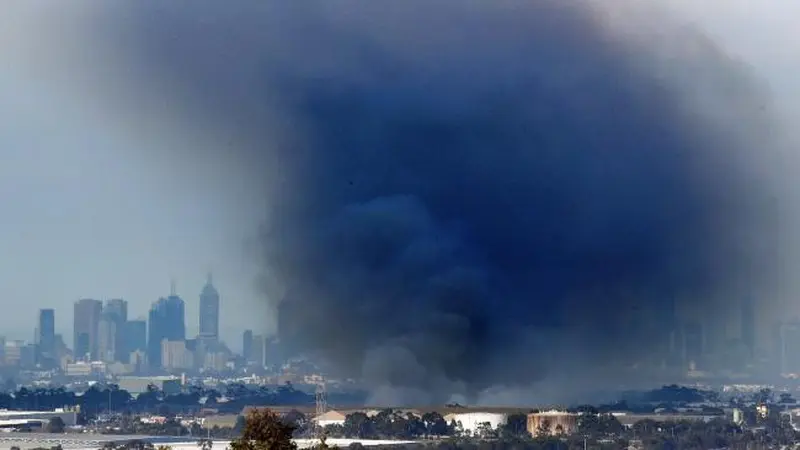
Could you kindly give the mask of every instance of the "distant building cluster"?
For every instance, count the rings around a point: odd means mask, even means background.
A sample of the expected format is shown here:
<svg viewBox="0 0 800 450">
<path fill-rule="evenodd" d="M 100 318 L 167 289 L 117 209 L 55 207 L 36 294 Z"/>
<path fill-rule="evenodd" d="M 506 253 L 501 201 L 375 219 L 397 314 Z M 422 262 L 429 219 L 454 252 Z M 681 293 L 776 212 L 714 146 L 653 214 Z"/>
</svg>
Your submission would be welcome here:
<svg viewBox="0 0 800 450">
<path fill-rule="evenodd" d="M 122 299 L 109 299 L 104 302 L 96 299 L 80 299 L 74 303 L 72 349 L 69 348 L 62 335 L 55 333 L 55 309 L 40 309 L 34 342 L 10 341 L 0 338 L 0 362 L 5 366 L 39 370 L 60 369 L 68 376 L 90 376 L 96 373 L 115 375 L 141 373 L 179 372 L 193 370 L 223 371 L 230 365 L 234 355 L 219 339 L 220 296 L 210 274 L 199 296 L 199 334 L 193 338 L 187 338 L 184 300 L 176 294 L 174 283 L 170 295 L 153 303 L 146 318 L 128 318 L 128 302 Z M 266 338 L 246 332 L 248 344 L 246 357 L 264 364 Z"/>
</svg>

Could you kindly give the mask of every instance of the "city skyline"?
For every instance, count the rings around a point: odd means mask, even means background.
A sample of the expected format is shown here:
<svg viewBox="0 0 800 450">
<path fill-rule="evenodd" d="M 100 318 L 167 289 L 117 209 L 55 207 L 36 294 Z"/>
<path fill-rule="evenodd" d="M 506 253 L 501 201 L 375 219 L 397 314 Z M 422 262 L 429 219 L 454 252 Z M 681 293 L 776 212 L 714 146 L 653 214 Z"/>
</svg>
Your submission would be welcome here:
<svg viewBox="0 0 800 450">
<path fill-rule="evenodd" d="M 2 336 L 8 341 L 22 341 L 32 343 L 40 343 L 42 335 L 41 328 L 43 311 L 52 311 L 53 334 L 62 336 L 64 343 L 74 351 L 75 343 L 75 308 L 77 303 L 88 301 L 102 305 L 98 321 L 102 322 L 108 311 L 108 303 L 123 302 L 125 310 L 123 318 L 129 322 L 142 321 L 149 324 L 149 317 L 153 304 L 174 294 L 184 301 L 184 319 L 185 335 L 187 339 L 201 335 L 201 297 L 207 292 L 212 275 L 209 271 L 204 277 L 202 283 L 195 293 L 187 295 L 180 292 L 174 279 L 170 289 L 175 289 L 174 293 L 168 290 L 147 303 L 143 312 L 139 313 L 142 309 L 142 305 L 131 309 L 132 303 L 122 296 L 112 296 L 107 298 L 81 297 L 59 307 L 36 307 L 35 317 L 29 326 L 24 320 L 17 322 L 17 326 L 23 330 L 16 333 L 6 331 Z M 270 335 L 271 329 L 250 326 L 240 327 L 234 324 L 226 324 L 228 297 L 220 294 L 216 284 L 216 275 L 214 275 L 213 293 L 217 296 L 217 320 L 216 327 L 219 333 L 218 338 L 234 349 L 240 350 L 242 329 L 253 329 L 262 334 Z"/>
</svg>

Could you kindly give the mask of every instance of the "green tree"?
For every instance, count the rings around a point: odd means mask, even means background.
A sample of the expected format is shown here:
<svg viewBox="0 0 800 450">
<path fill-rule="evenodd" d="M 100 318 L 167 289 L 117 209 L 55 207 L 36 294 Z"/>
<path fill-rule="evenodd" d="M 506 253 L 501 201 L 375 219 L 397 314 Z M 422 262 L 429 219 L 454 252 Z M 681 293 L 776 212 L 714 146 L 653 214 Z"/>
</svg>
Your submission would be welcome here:
<svg viewBox="0 0 800 450">
<path fill-rule="evenodd" d="M 500 433 L 503 438 L 510 439 L 529 437 L 529 434 L 527 430 L 527 415 L 519 413 L 508 415 L 508 418 L 505 424 L 501 426 Z"/>
<path fill-rule="evenodd" d="M 296 450 L 298 445 L 292 440 L 294 427 L 282 421 L 278 415 L 269 409 L 262 409 L 254 408 L 249 414 L 245 420 L 244 428 L 241 436 L 231 442 L 230 446 L 231 450 Z"/>
<path fill-rule="evenodd" d="M 358 412 L 347 415 L 343 426 L 345 435 L 349 437 L 355 437 L 363 439 L 375 437 L 375 421 L 362 412 Z"/>
<path fill-rule="evenodd" d="M 433 436 L 443 436 L 452 434 L 452 430 L 449 428 L 447 423 L 441 414 L 437 412 L 428 412 L 422 415 L 422 421 L 426 428 L 426 434 Z"/>
</svg>

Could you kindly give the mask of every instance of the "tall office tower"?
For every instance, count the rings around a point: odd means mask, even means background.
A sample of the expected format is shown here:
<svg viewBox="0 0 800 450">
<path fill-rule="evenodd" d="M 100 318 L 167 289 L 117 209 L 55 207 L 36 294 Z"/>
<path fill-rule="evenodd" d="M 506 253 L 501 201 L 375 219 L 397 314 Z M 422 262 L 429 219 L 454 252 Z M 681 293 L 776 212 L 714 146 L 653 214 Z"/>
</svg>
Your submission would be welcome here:
<svg viewBox="0 0 800 450">
<path fill-rule="evenodd" d="M 53 309 L 41 309 L 39 313 L 37 340 L 38 347 L 37 358 L 37 362 L 44 365 L 52 364 L 55 360 L 55 322 Z"/>
<path fill-rule="evenodd" d="M 283 348 L 279 340 L 276 336 L 270 336 L 265 339 L 263 359 L 264 367 L 281 363 L 284 359 Z"/>
<path fill-rule="evenodd" d="M 127 321 L 128 317 L 128 302 L 122 299 L 108 299 L 104 307 L 104 314 L 116 322 L 123 322 Z"/>
<path fill-rule="evenodd" d="M 741 306 L 741 340 L 747 350 L 749 359 L 752 359 L 755 355 L 755 342 L 756 338 L 755 333 L 755 320 L 756 322 L 754 303 L 752 297 L 748 296 L 743 299 Z"/>
<path fill-rule="evenodd" d="M 93 359 L 98 357 L 98 328 L 102 312 L 102 302 L 98 300 L 88 299 L 81 299 L 74 304 L 74 325 L 73 329 L 74 337 L 73 341 L 74 347 L 74 354 L 77 359 L 84 359 L 87 355 Z"/>
<path fill-rule="evenodd" d="M 113 361 L 118 361 L 127 360 L 124 331 L 128 313 L 128 302 L 122 299 L 108 299 L 104 307 L 103 315 L 114 324 L 114 335 L 113 337 L 114 345 L 113 349 L 114 357 Z"/>
<path fill-rule="evenodd" d="M 118 360 L 116 354 L 116 340 L 118 331 L 117 326 L 117 319 L 115 315 L 111 315 L 104 312 L 98 325 L 98 360 L 105 362 L 113 362 Z"/>
<path fill-rule="evenodd" d="M 161 352 L 162 356 L 161 367 L 169 371 L 182 370 L 187 370 L 192 368 L 193 364 L 193 356 L 186 346 L 186 341 L 182 340 L 178 341 L 165 340 L 162 343 L 162 348 Z"/>
<path fill-rule="evenodd" d="M 242 355 L 245 361 L 249 361 L 251 357 L 252 350 L 253 336 L 253 330 L 245 330 L 243 334 L 243 348 Z"/>
<path fill-rule="evenodd" d="M 25 369 L 30 368 L 34 368 L 36 361 L 36 348 L 35 344 L 27 343 L 22 346 L 20 350 L 20 360 L 19 364 L 21 368 Z"/>
<path fill-rule="evenodd" d="M 252 363 L 256 366 L 262 368 L 265 366 L 266 339 L 265 335 L 254 335 L 252 340 L 251 349 L 251 354 L 248 362 Z"/>
<path fill-rule="evenodd" d="M 132 353 L 137 351 L 146 352 L 147 348 L 147 323 L 146 319 L 129 320 L 123 324 L 122 339 L 122 345 L 117 347 L 122 348 L 122 353 L 116 356 L 120 361 L 130 363 L 130 357 Z"/>
<path fill-rule="evenodd" d="M 160 367 L 162 360 L 162 341 L 185 341 L 185 307 L 184 302 L 180 297 L 175 294 L 174 284 L 170 297 L 160 299 L 152 305 L 149 314 L 149 321 L 148 344 L 147 358 L 151 368 L 156 368 Z"/>
<path fill-rule="evenodd" d="M 209 275 L 200 295 L 199 328 L 199 337 L 205 341 L 215 341 L 218 339 L 219 327 L 219 306 L 220 298 L 217 289 L 213 286 L 211 273 Z"/>
</svg>

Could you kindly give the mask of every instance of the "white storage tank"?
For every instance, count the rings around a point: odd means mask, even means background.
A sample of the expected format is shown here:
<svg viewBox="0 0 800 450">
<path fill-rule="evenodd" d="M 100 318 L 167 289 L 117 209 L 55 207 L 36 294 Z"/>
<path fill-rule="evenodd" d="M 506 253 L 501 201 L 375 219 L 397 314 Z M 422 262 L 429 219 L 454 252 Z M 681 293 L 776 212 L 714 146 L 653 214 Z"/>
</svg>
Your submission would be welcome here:
<svg viewBox="0 0 800 450">
<path fill-rule="evenodd" d="M 467 413 L 459 413 L 449 414 L 444 418 L 448 424 L 454 421 L 461 426 L 462 431 L 473 435 L 487 424 L 491 429 L 495 430 L 507 423 L 508 415 L 501 413 L 477 412 L 469 412 Z"/>
</svg>

